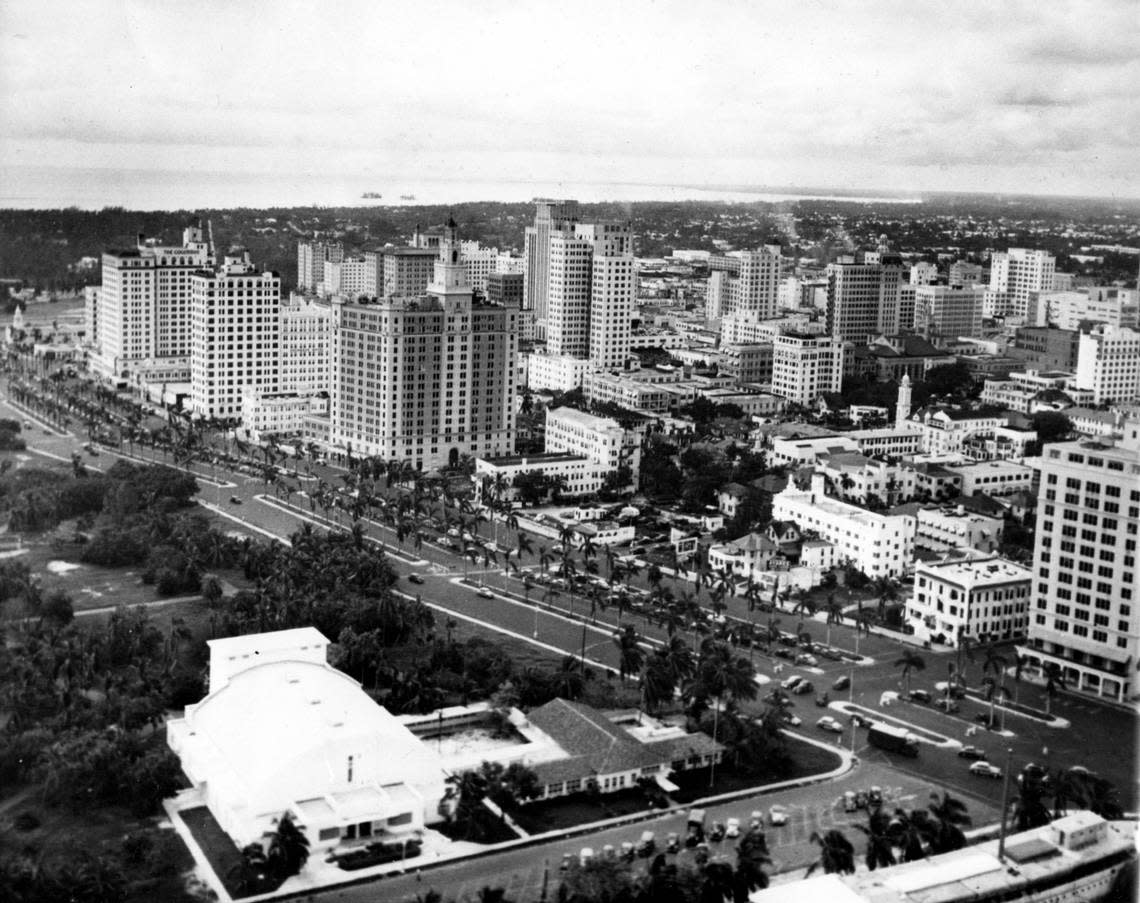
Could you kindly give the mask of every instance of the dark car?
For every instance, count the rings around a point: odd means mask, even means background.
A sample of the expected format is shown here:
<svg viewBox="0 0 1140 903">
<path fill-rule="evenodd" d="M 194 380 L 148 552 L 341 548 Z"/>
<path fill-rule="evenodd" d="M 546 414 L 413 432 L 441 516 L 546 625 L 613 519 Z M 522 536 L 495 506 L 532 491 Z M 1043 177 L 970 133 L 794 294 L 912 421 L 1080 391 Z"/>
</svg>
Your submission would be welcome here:
<svg viewBox="0 0 1140 903">
<path fill-rule="evenodd" d="M 832 690 L 839 691 L 846 690 L 850 685 L 851 681 L 849 675 L 843 675 L 832 684 Z"/>
<path fill-rule="evenodd" d="M 408 579 L 411 583 L 419 585 L 424 583 L 423 577 L 416 573 L 408 574 Z"/>
<path fill-rule="evenodd" d="M 987 760 L 987 753 L 976 746 L 965 746 L 957 752 L 958 757 L 975 760 Z"/>
<path fill-rule="evenodd" d="M 910 691 L 909 699 L 914 702 L 919 702 L 929 704 L 932 700 L 932 695 L 928 691 L 920 689 Z"/>
<path fill-rule="evenodd" d="M 232 495 L 229 499 L 230 504 L 238 505 L 242 504 L 242 499 L 236 495 Z"/>
</svg>

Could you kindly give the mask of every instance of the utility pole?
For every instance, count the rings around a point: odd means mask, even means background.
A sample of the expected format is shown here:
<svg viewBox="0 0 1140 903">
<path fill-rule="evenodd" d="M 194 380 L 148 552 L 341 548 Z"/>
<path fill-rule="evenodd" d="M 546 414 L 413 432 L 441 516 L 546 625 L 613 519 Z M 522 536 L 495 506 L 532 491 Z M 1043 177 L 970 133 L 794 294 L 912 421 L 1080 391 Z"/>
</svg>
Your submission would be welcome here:
<svg viewBox="0 0 1140 903">
<path fill-rule="evenodd" d="M 1000 818 L 999 843 L 997 855 L 1000 863 L 1004 861 L 1004 856 L 1009 786 L 1011 761 L 1012 757 L 1012 747 L 1007 749 L 1003 782 L 1002 800 Z"/>
</svg>

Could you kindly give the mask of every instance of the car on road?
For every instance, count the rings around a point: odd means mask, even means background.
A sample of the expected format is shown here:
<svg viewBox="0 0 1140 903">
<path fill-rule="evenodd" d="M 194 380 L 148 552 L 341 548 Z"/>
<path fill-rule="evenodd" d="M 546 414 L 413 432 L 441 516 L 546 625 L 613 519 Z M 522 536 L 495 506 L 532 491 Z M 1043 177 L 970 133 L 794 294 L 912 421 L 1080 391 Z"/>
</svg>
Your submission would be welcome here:
<svg viewBox="0 0 1140 903">
<path fill-rule="evenodd" d="M 935 707 L 941 709 L 949 714 L 958 712 L 960 710 L 960 706 L 955 701 L 941 698 L 934 702 Z"/>
<path fill-rule="evenodd" d="M 784 690 L 788 691 L 795 690 L 793 689 L 806 679 L 800 675 L 792 675 L 784 680 L 781 685 Z"/>
<path fill-rule="evenodd" d="M 836 691 L 842 691 L 848 689 L 851 683 L 851 678 L 847 675 L 843 675 L 834 682 L 831 688 Z"/>
<path fill-rule="evenodd" d="M 958 757 L 968 759 L 985 761 L 987 758 L 987 753 L 976 746 L 969 745 L 962 748 L 957 753 Z"/>
<path fill-rule="evenodd" d="M 852 712 L 850 715 L 850 721 L 855 725 L 859 727 L 868 727 L 872 724 L 872 719 L 858 712 Z"/>
<path fill-rule="evenodd" d="M 727 819 L 725 831 L 725 837 L 729 839 L 733 839 L 740 836 L 741 826 L 740 819 L 735 817 Z"/>
<path fill-rule="evenodd" d="M 242 499 L 235 495 L 231 495 L 229 499 L 229 503 L 236 505 L 242 505 Z"/>
<path fill-rule="evenodd" d="M 803 653 L 796 656 L 793 662 L 798 665 L 816 666 L 818 665 L 818 661 L 815 656 L 807 653 Z"/>
<path fill-rule="evenodd" d="M 817 721 L 817 727 L 829 732 L 838 733 L 844 733 L 844 728 L 834 717 L 828 716 L 824 716 Z"/>
<path fill-rule="evenodd" d="M 795 695 L 803 695 L 813 693 L 815 688 L 811 681 L 803 680 L 794 686 L 791 692 Z"/>
<path fill-rule="evenodd" d="M 788 823 L 788 810 L 782 805 L 777 804 L 770 807 L 769 812 L 769 823 L 773 826 L 780 826 Z"/>
<path fill-rule="evenodd" d="M 494 599 L 494 593 L 488 588 L 484 586 L 480 586 L 476 591 L 477 595 L 483 598 L 488 599 Z"/>
<path fill-rule="evenodd" d="M 932 700 L 932 696 L 929 691 L 921 689 L 910 690 L 908 699 L 913 702 L 919 702 L 927 704 L 930 704 Z"/>
<path fill-rule="evenodd" d="M 843 797 L 843 806 L 844 812 L 852 812 L 856 811 L 858 807 L 855 792 L 851 791 L 845 791 Z"/>
<path fill-rule="evenodd" d="M 414 584 L 421 585 L 425 582 L 423 577 L 416 573 L 411 573 L 413 574 L 409 574 L 407 579 Z"/>
<path fill-rule="evenodd" d="M 780 718 L 783 723 L 796 728 L 802 724 L 802 719 L 793 713 L 787 710 L 783 710 L 780 714 Z"/>
<path fill-rule="evenodd" d="M 969 769 L 970 773 L 974 775 L 997 779 L 1002 777 L 1002 772 L 1000 768 L 985 761 L 979 761 L 972 764 Z"/>
</svg>

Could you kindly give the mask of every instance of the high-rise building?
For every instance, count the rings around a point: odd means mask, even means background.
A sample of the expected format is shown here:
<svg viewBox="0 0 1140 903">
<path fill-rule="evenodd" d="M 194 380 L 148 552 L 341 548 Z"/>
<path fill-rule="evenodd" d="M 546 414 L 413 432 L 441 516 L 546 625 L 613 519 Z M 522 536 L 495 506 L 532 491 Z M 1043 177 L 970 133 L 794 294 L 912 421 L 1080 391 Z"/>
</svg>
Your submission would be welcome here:
<svg viewBox="0 0 1140 903">
<path fill-rule="evenodd" d="M 864 344 L 879 335 L 893 335 L 898 332 L 900 297 L 900 286 L 903 281 L 903 267 L 897 255 L 887 252 L 877 252 L 880 263 L 832 263 L 827 266 L 828 290 L 827 317 L 828 332 L 841 340 Z"/>
<path fill-rule="evenodd" d="M 715 269 L 710 271 L 706 285 L 705 308 L 705 320 L 719 320 L 729 312 L 729 274 L 727 270 Z"/>
<path fill-rule="evenodd" d="M 292 296 L 280 309 L 279 373 L 277 391 L 281 393 L 302 395 L 329 391 L 330 379 L 332 306 L 326 301 L 316 301 L 300 296 Z"/>
<path fill-rule="evenodd" d="M 1076 387 L 1093 391 L 1094 405 L 1106 402 L 1130 403 L 1140 398 L 1140 331 L 1100 324 L 1079 336 L 1076 376 Z"/>
<path fill-rule="evenodd" d="M 724 255 L 714 255 L 709 258 L 710 278 L 706 291 L 706 309 L 711 308 L 719 310 L 718 316 L 706 318 L 715 319 L 727 315 L 750 314 L 761 320 L 775 317 L 778 313 L 782 272 L 781 247 L 777 244 L 770 244 L 759 250 L 730 252 Z"/>
<path fill-rule="evenodd" d="M 991 258 L 990 281 L 985 303 L 985 315 L 989 317 L 999 317 L 1025 318 L 1029 310 L 1031 292 L 1052 291 L 1055 266 L 1055 258 L 1046 251 L 1012 248 L 1007 252 L 993 254 Z"/>
<path fill-rule="evenodd" d="M 381 298 L 422 294 L 431 281 L 438 252 L 438 243 L 433 247 L 386 247 L 364 253 L 365 266 L 363 294 Z M 424 240 L 421 233 L 417 232 L 420 241 Z"/>
<path fill-rule="evenodd" d="M 281 284 L 279 275 L 271 271 L 260 272 L 249 262 L 249 254 L 239 256 L 227 255 L 222 266 L 212 271 L 200 270 L 191 276 L 191 410 L 202 417 L 237 417 L 241 415 L 243 390 L 248 389 L 264 394 L 276 392 L 278 384 Z"/>
<path fill-rule="evenodd" d="M 364 256 L 344 257 L 341 261 L 326 260 L 323 270 L 323 279 L 319 291 L 323 296 L 342 295 L 353 298 L 366 293 L 369 283 L 367 262 Z"/>
<path fill-rule="evenodd" d="M 552 234 L 570 229 L 578 219 L 578 202 L 573 200 L 537 199 L 534 225 L 526 228 L 524 242 L 524 272 L 526 277 L 524 301 L 524 309 L 534 310 L 540 333 L 544 334 L 548 303 L 549 272 Z"/>
<path fill-rule="evenodd" d="M 1058 291 L 1041 293 L 1038 297 L 1036 325 L 1051 325 L 1061 329 L 1080 330 L 1083 321 L 1104 323 L 1114 326 L 1136 329 L 1140 324 L 1140 292 L 1134 289 L 1125 289 L 1114 286 L 1101 286 L 1078 290 Z"/>
<path fill-rule="evenodd" d="M 191 273 L 212 263 L 212 251 L 200 225 L 184 229 L 182 246 L 165 246 L 139 236 L 136 249 L 106 252 L 103 256 L 103 279 L 98 298 L 97 317 L 97 353 L 92 362 L 92 370 L 107 379 L 120 380 L 133 369 L 144 362 L 162 358 L 186 357 L 190 354 L 191 334 Z"/>
<path fill-rule="evenodd" d="M 954 341 L 961 336 L 976 336 L 980 335 L 985 290 L 981 286 L 920 285 L 915 288 L 915 306 L 914 327 L 916 332 L 932 343 Z"/>
<path fill-rule="evenodd" d="M 950 265 L 948 273 L 948 282 L 950 286 L 963 287 L 980 283 L 983 277 L 983 269 L 981 265 L 965 261 L 959 260 Z"/>
<path fill-rule="evenodd" d="M 842 341 L 835 337 L 794 333 L 778 335 L 774 340 L 772 374 L 772 391 L 796 404 L 809 405 L 824 392 L 839 392 L 842 383 L 844 350 Z"/>
<path fill-rule="evenodd" d="M 344 246 L 337 242 L 313 241 L 298 241 L 298 290 L 318 292 L 322 289 L 324 278 L 324 266 L 326 262 L 341 262 L 344 257 Z"/>
<path fill-rule="evenodd" d="M 449 222 L 439 242 L 432 280 L 425 293 L 385 297 L 378 301 L 334 304 L 332 383 L 330 398 L 330 442 L 333 447 L 351 451 L 355 455 L 375 455 L 428 469 L 458 463 L 460 456 L 495 457 L 513 453 L 515 426 L 514 397 L 517 362 L 518 308 L 473 302 L 454 222 Z"/>
<path fill-rule="evenodd" d="M 1137 670 L 1140 666 L 1140 613 L 1132 613 L 1136 605 L 1137 544 L 1140 531 L 1140 420 L 1125 421 L 1123 438 L 1112 446 L 1105 440 L 1048 444 L 1042 456 L 1034 558 L 1034 598 L 1028 642 L 1017 650 L 1034 667 L 1056 664 L 1070 688 L 1124 701 L 1138 696 Z"/>
<path fill-rule="evenodd" d="M 634 258 L 632 230 L 629 223 L 576 223 L 571 228 L 550 233 L 547 284 L 546 341 L 550 355 L 588 358 L 594 367 L 612 369 L 623 365 L 629 353 L 630 334 L 636 291 L 636 262 Z"/>
<path fill-rule="evenodd" d="M 486 299 L 488 303 L 502 305 L 512 304 L 521 309 L 525 288 L 525 276 L 520 272 L 493 272 L 487 276 L 486 287 Z"/>
<path fill-rule="evenodd" d="M 461 250 L 461 259 L 466 267 L 469 282 L 474 292 L 486 293 L 487 277 L 496 270 L 499 254 L 498 248 L 485 248 L 477 241 L 462 241 Z"/>
</svg>

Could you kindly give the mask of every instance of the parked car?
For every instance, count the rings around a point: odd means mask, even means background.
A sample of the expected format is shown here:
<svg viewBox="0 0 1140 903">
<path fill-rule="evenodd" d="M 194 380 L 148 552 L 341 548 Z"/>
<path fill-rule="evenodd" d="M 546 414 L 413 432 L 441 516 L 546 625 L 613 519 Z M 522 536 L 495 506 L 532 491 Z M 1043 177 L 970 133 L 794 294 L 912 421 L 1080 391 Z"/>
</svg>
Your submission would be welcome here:
<svg viewBox="0 0 1140 903">
<path fill-rule="evenodd" d="M 770 807 L 769 812 L 769 823 L 773 826 L 780 826 L 786 824 L 788 820 L 788 812 L 785 806 L 776 804 Z"/>
<path fill-rule="evenodd" d="M 418 574 L 414 573 L 408 575 L 408 581 L 414 584 L 421 585 L 425 583 L 424 578 Z"/>
<path fill-rule="evenodd" d="M 621 849 L 620 858 L 626 862 L 632 862 L 636 855 L 635 847 L 632 842 L 626 841 L 621 844 Z"/>
<path fill-rule="evenodd" d="M 485 586 L 480 586 L 476 591 L 477 595 L 483 598 L 487 599 L 491 599 L 495 598 L 493 593 L 490 589 Z"/>
<path fill-rule="evenodd" d="M 851 682 L 849 675 L 844 675 L 837 679 L 832 685 L 832 689 L 835 691 L 847 690 Z"/>
<path fill-rule="evenodd" d="M 750 817 L 750 829 L 759 829 L 763 827 L 763 813 L 759 810 L 752 810 Z"/>
<path fill-rule="evenodd" d="M 655 849 L 655 834 L 651 831 L 644 831 L 637 846 L 637 855 L 644 858 L 651 856 Z"/>
<path fill-rule="evenodd" d="M 958 757 L 973 760 L 987 760 L 986 752 L 977 747 L 971 745 L 962 747 L 957 753 Z"/>
<path fill-rule="evenodd" d="M 242 505 L 242 499 L 235 495 L 231 495 L 229 499 L 229 503 L 236 505 Z"/>
<path fill-rule="evenodd" d="M 729 839 L 739 838 L 740 834 L 740 819 L 735 817 L 727 819 L 725 830 L 725 837 Z"/>
<path fill-rule="evenodd" d="M 606 859 L 612 859 L 616 858 L 615 847 L 611 844 L 605 844 L 602 849 L 602 857 Z"/>
<path fill-rule="evenodd" d="M 970 773 L 974 775 L 997 779 L 1002 777 L 1002 772 L 1000 768 L 985 761 L 979 761 L 972 764 L 969 769 Z"/>
<path fill-rule="evenodd" d="M 677 832 L 671 832 L 667 835 L 666 848 L 666 853 L 675 854 L 680 850 L 680 840 Z"/>
<path fill-rule="evenodd" d="M 857 808 L 856 794 L 852 791 L 845 791 L 843 797 L 843 806 L 845 812 L 854 812 Z"/>
<path fill-rule="evenodd" d="M 784 680 L 781 685 L 784 690 L 789 691 L 794 689 L 798 685 L 806 679 L 799 675 L 792 675 Z"/>
<path fill-rule="evenodd" d="M 724 825 L 718 821 L 714 821 L 712 826 L 708 834 L 708 842 L 721 842 L 725 837 L 726 833 L 726 829 Z"/>
<path fill-rule="evenodd" d="M 948 713 L 955 713 L 960 710 L 960 706 L 955 701 L 942 698 L 940 698 L 934 702 L 935 707 L 940 709 Z"/>
<path fill-rule="evenodd" d="M 815 688 L 811 681 L 803 680 L 792 688 L 792 693 L 795 695 L 803 695 L 813 693 Z"/>
<path fill-rule="evenodd" d="M 817 721 L 817 727 L 829 732 L 838 733 L 844 733 L 844 728 L 834 717 L 828 716 L 824 716 Z"/>
<path fill-rule="evenodd" d="M 563 873 L 567 872 L 573 859 L 572 853 L 565 853 L 559 866 L 559 871 Z"/>
<path fill-rule="evenodd" d="M 881 806 L 883 802 L 882 788 L 877 785 L 873 785 L 867 793 L 867 806 L 872 808 Z"/>
<path fill-rule="evenodd" d="M 859 727 L 870 727 L 872 720 L 858 712 L 854 712 L 850 714 L 850 719 L 851 723 Z"/>
<path fill-rule="evenodd" d="M 814 666 L 818 666 L 818 661 L 813 655 L 806 653 L 802 653 L 795 656 L 794 663 L 798 665 Z"/>
<path fill-rule="evenodd" d="M 786 724 L 793 727 L 799 727 L 802 723 L 802 719 L 800 718 L 792 712 L 785 709 L 781 712 L 780 717 L 781 721 Z"/>
<path fill-rule="evenodd" d="M 869 797 L 867 792 L 862 790 L 855 791 L 855 804 L 857 809 L 866 809 L 868 806 Z"/>
<path fill-rule="evenodd" d="M 910 701 L 930 704 L 932 700 L 931 692 L 921 689 L 910 690 L 909 697 Z"/>
<path fill-rule="evenodd" d="M 579 862 L 581 866 L 585 867 L 594 857 L 594 850 L 590 847 L 583 847 L 580 852 Z"/>
</svg>

